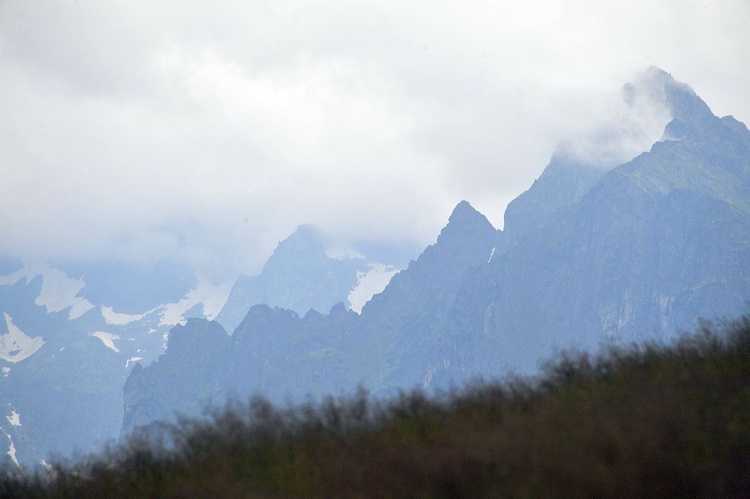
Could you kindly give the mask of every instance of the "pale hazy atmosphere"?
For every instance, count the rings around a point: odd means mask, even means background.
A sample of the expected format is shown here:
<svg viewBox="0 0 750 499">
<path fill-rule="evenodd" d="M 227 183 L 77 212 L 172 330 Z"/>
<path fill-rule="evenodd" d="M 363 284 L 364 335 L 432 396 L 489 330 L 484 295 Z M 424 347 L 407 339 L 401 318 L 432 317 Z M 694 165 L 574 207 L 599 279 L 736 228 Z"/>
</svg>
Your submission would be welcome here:
<svg viewBox="0 0 750 499">
<path fill-rule="evenodd" d="M 728 114 L 750 123 L 750 4 L 744 0 L 727 1 L 599 2 L 396 2 L 382 1 L 126 2 L 2 0 L 0 15 L 0 254 L 29 261 L 94 262 L 104 259 L 144 261 L 164 258 L 193 265 L 214 282 L 230 282 L 239 272 L 256 273 L 278 243 L 302 223 L 314 223 L 343 247 L 392 246 L 411 258 L 434 240 L 456 203 L 465 198 L 500 229 L 505 206 L 537 178 L 560 142 L 568 139 L 575 154 L 586 156 L 597 139 L 587 132 L 608 123 L 621 137 L 621 150 L 598 151 L 590 160 L 608 167 L 651 147 L 668 119 L 652 106 L 624 105 L 620 92 L 624 84 L 653 64 L 692 86 L 719 117 Z"/>
<path fill-rule="evenodd" d="M 528 497 L 716 497 L 735 489 L 750 498 L 750 163 L 750 4 L 749 0 L 652 2 L 528 1 L 481 2 L 367 1 L 138 2 L 0 0 L 0 497 Z M 187 421 L 212 414 L 208 427 Z"/>
</svg>

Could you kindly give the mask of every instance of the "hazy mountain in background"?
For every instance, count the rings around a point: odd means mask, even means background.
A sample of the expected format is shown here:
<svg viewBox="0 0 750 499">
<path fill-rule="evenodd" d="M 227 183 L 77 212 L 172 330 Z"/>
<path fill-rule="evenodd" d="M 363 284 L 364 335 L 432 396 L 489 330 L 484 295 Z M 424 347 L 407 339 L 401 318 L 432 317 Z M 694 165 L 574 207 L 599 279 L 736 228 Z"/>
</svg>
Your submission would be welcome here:
<svg viewBox="0 0 750 499">
<path fill-rule="evenodd" d="M 436 241 L 402 271 L 351 250 L 332 248 L 312 226 L 302 226 L 279 245 L 258 276 L 240 276 L 231 289 L 204 281 L 191 270 L 166 261 L 142 266 L 108 262 L 83 267 L 0 259 L 0 458 L 27 466 L 77 448 L 87 451 L 140 425 L 172 417 L 176 411 L 196 415 L 208 404 L 260 392 L 277 401 L 305 399 L 353 389 L 360 381 L 379 395 L 410 387 L 444 388 L 477 375 L 496 376 L 511 370 L 533 373 L 539 359 L 565 347 L 595 348 L 608 343 L 672 338 L 679 329 L 693 329 L 697 317 L 734 316 L 747 311 L 750 289 L 750 132 L 732 117 L 718 118 L 689 87 L 654 67 L 624 91 L 637 112 L 585 142 L 562 144 L 538 180 L 506 208 L 504 231 L 497 230 L 466 201 L 458 204 Z"/>
<path fill-rule="evenodd" d="M 662 71 L 652 67 L 639 82 L 624 89 L 631 96 L 645 95 L 660 110 L 648 116 L 668 115 L 659 129 L 660 136 L 648 151 L 615 164 L 629 144 L 619 134 L 601 133 L 589 148 L 562 147 L 533 186 L 507 207 L 505 231 L 497 231 L 466 202 L 459 203 L 436 242 L 356 314 L 338 305 L 326 317 L 313 311 L 304 315 L 266 306 L 253 306 L 229 339 L 207 321 L 195 320 L 180 329 L 179 353 L 169 351 L 149 368 L 136 367 L 125 386 L 124 432 L 180 411 L 195 415 L 200 406 L 258 392 L 277 400 L 301 398 L 352 389 L 360 381 L 379 395 L 410 387 L 445 388 L 478 375 L 493 376 L 512 371 L 533 373 L 539 360 L 562 348 L 594 349 L 613 342 L 673 339 L 679 330 L 692 330 L 698 317 L 735 316 L 747 311 L 750 280 L 750 131 L 731 117 L 717 118 L 692 90 Z M 210 329 L 212 348 L 209 354 L 199 353 Z"/>
<path fill-rule="evenodd" d="M 253 276 L 240 275 L 233 286 L 226 303 L 216 319 L 229 332 L 233 331 L 240 323 L 251 306 L 258 304 L 265 304 L 290 310 L 303 314 L 312 309 L 325 314 L 334 305 L 341 301 L 358 313 L 372 295 L 383 290 L 391 278 L 399 269 L 392 265 L 371 261 L 355 250 L 330 248 L 321 234 L 311 225 L 302 225 L 285 240 L 281 242 L 266 263 L 259 275 Z"/>
<path fill-rule="evenodd" d="M 340 300 L 348 300 L 348 306 L 357 310 L 398 271 L 394 266 L 372 262 L 354 251 L 330 250 L 314 228 L 305 225 L 281 243 L 257 278 L 239 277 L 232 290 L 203 281 L 191 269 L 168 262 L 137 264 L 101 262 L 88 266 L 66 264 L 55 266 L 10 260 L 0 262 L 0 440 L 0 457 L 22 465 L 35 465 L 55 454 L 69 455 L 74 449 L 87 452 L 119 435 L 122 425 L 122 391 L 126 378 L 135 364 L 153 362 L 164 352 L 170 329 L 196 317 L 232 321 L 232 307 L 243 309 L 238 324 L 252 304 L 269 302 L 303 310 L 315 308 L 327 311 Z M 247 282 L 256 285 L 257 294 L 248 296 Z"/>
</svg>

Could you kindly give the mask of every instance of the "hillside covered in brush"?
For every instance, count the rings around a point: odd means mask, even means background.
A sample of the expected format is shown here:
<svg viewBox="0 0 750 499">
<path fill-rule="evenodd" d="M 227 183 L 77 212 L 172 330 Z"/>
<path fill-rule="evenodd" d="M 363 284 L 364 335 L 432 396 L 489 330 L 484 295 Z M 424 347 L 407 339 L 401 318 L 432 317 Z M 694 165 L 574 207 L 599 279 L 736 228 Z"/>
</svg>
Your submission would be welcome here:
<svg viewBox="0 0 750 499">
<path fill-rule="evenodd" d="M 386 401 L 371 398 L 363 389 L 348 397 L 324 399 L 323 403 L 281 407 L 257 397 L 246 403 L 237 401 L 200 419 L 185 419 L 133 437 L 123 445 L 78 462 L 53 464 L 45 475 L 23 476 L 8 468 L 0 487 L 0 495 L 10 497 L 465 497 L 748 497 L 750 488 L 750 318 L 704 327 L 668 345 L 653 343 L 609 350 L 599 355 L 568 353 L 546 363 L 541 376 L 472 384 L 431 398 L 416 389 Z"/>
</svg>

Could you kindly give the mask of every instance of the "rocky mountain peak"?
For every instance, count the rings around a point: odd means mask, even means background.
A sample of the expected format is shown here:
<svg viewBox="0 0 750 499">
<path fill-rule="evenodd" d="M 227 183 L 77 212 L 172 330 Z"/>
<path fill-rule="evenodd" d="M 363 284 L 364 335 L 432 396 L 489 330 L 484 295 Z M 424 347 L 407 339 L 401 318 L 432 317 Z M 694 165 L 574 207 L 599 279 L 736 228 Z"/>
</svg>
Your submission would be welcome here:
<svg viewBox="0 0 750 499">
<path fill-rule="evenodd" d="M 189 318 L 185 325 L 179 325 L 173 328 L 169 334 L 168 346 L 166 355 L 173 357 L 181 357 L 193 352 L 202 352 L 205 356 L 208 352 L 219 351 L 225 346 L 229 344 L 229 337 L 225 330 L 219 323 L 200 318 Z"/>
<path fill-rule="evenodd" d="M 696 125 L 714 117 L 709 107 L 694 91 L 689 85 L 675 80 L 671 74 L 655 66 L 650 66 L 635 82 L 625 86 L 625 99 L 632 98 L 637 91 L 646 92 L 656 102 L 662 101 L 668 108 L 674 120 L 690 123 Z"/>
<path fill-rule="evenodd" d="M 283 261 L 291 255 L 298 254 L 303 254 L 312 257 L 325 258 L 325 244 L 318 230 L 312 225 L 305 224 L 298 227 L 290 236 L 279 243 L 277 248 L 266 263 L 264 269 L 274 267 L 279 261 Z"/>
<path fill-rule="evenodd" d="M 475 237 L 476 234 L 486 234 L 495 233 L 495 229 L 485 216 L 480 213 L 470 205 L 467 201 L 462 200 L 454 209 L 449 218 L 448 224 L 442 230 L 438 238 L 438 242 L 446 243 L 446 240 L 460 239 L 468 236 Z"/>
</svg>

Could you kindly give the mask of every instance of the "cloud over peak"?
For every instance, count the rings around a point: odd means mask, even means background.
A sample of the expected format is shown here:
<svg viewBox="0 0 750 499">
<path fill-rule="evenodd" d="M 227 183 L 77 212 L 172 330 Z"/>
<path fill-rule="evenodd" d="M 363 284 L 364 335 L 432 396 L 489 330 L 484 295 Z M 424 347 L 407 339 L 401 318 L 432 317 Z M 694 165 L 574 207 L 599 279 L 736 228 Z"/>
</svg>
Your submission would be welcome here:
<svg viewBox="0 0 750 499">
<path fill-rule="evenodd" d="M 188 262 L 217 275 L 256 271 L 278 242 L 303 223 L 313 223 L 340 239 L 418 246 L 432 243 L 458 200 L 467 199 L 499 227 L 505 204 L 531 184 L 561 140 L 569 138 L 570 152 L 595 164 L 609 165 L 647 146 L 664 120 L 664 112 L 639 85 L 626 102 L 614 92 L 640 68 L 657 63 L 691 84 L 719 113 L 731 112 L 744 121 L 750 120 L 750 72 L 741 61 L 750 40 L 748 7 L 740 0 L 709 6 L 675 1 L 607 7 L 595 2 L 514 2 L 492 5 L 421 2 L 180 2 L 30 2 L 10 0 L 0 4 L 0 103 L 0 164 L 1 254 L 39 258 L 148 260 L 167 258 Z"/>
</svg>

